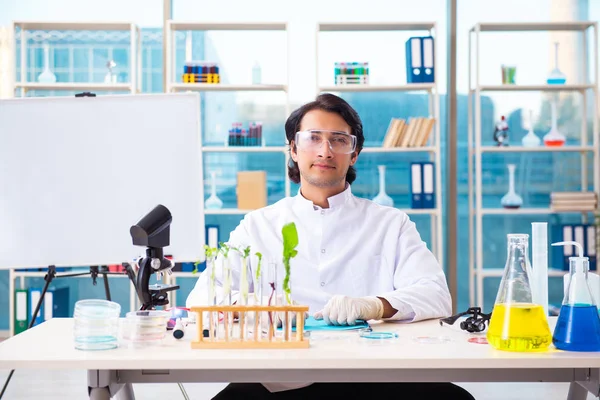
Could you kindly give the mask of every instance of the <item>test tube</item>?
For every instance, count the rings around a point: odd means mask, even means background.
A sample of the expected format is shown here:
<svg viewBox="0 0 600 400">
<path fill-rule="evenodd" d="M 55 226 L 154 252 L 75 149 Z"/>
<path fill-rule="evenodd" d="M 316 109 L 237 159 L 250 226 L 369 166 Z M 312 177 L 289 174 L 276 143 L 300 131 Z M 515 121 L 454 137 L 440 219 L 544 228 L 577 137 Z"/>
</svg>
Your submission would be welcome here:
<svg viewBox="0 0 600 400">
<path fill-rule="evenodd" d="M 207 304 L 210 306 L 214 306 L 217 305 L 216 288 L 216 263 L 214 257 L 207 257 L 207 271 L 209 283 L 208 298 Z M 213 339 L 217 337 L 217 331 L 218 323 L 219 319 L 218 312 L 208 312 L 208 318 L 209 338 Z"/>
<path fill-rule="evenodd" d="M 224 305 L 229 306 L 233 305 L 232 300 L 232 273 L 231 268 L 228 257 L 223 257 L 222 272 L 223 270 L 223 283 Z M 225 312 L 224 317 L 224 336 L 225 340 L 231 339 L 233 331 L 233 312 Z"/>
<path fill-rule="evenodd" d="M 263 298 L 262 294 L 263 290 L 263 278 L 265 274 L 262 270 L 262 261 L 261 257 L 257 257 L 257 262 L 255 268 L 251 268 L 252 273 L 253 285 L 253 301 L 256 306 L 263 306 Z M 262 327 L 263 317 L 262 319 L 263 312 L 257 311 L 254 316 L 254 340 L 262 340 Z"/>
<path fill-rule="evenodd" d="M 248 305 L 249 290 L 248 273 L 248 261 L 247 257 L 242 256 L 242 261 L 240 283 L 240 294 L 239 301 L 240 305 L 244 306 Z M 240 339 L 242 340 L 246 340 L 248 336 L 247 333 L 248 329 L 247 324 L 247 313 L 243 311 L 239 313 Z"/>
<path fill-rule="evenodd" d="M 270 306 L 275 306 L 279 305 L 278 287 L 277 272 L 277 262 L 273 260 L 269 260 L 267 271 L 267 282 L 268 286 L 266 288 L 267 292 L 266 295 L 268 296 L 267 305 Z M 270 341 L 274 340 L 277 330 L 277 314 L 273 311 L 268 311 L 268 340 Z"/>
<path fill-rule="evenodd" d="M 534 303 L 542 305 L 546 316 L 548 316 L 548 248 L 547 227 L 547 223 L 537 222 L 532 223 L 532 281 L 532 295 Z"/>
</svg>

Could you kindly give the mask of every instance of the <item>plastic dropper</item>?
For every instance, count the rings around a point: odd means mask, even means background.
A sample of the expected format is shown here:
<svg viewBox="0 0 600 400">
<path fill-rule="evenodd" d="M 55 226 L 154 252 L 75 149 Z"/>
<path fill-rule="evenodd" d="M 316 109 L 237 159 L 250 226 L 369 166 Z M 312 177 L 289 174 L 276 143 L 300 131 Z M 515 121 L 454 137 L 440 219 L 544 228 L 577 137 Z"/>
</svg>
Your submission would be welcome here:
<svg viewBox="0 0 600 400">
<path fill-rule="evenodd" d="M 568 288 L 565 294 L 556 326 L 554 331 L 553 342 L 556 348 L 569 351 L 600 351 L 600 319 L 597 308 L 588 283 L 589 259 L 583 256 L 583 248 L 579 243 L 571 241 L 552 243 L 552 246 L 567 245 L 575 245 L 578 249 L 578 256 L 569 258 L 569 269 L 570 279 Z"/>
</svg>

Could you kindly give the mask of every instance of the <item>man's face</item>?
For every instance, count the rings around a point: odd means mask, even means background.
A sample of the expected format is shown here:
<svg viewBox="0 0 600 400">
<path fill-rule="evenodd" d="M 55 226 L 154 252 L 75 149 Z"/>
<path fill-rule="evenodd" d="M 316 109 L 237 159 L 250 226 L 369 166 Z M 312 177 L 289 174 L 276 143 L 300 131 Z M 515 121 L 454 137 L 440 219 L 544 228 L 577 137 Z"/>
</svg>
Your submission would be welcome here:
<svg viewBox="0 0 600 400">
<path fill-rule="evenodd" d="M 348 168 L 355 163 L 357 158 L 356 151 L 350 154 L 344 154 L 334 153 L 329 146 L 328 140 L 324 140 L 322 144 L 318 147 L 313 149 L 292 148 L 291 157 L 298 165 L 301 177 L 304 182 L 317 187 L 328 188 L 344 184 Z M 300 131 L 313 130 L 318 130 L 344 132 L 348 134 L 352 134 L 350 126 L 346 123 L 342 117 L 337 114 L 321 110 L 312 110 L 305 114 L 301 122 L 300 127 Z"/>
</svg>

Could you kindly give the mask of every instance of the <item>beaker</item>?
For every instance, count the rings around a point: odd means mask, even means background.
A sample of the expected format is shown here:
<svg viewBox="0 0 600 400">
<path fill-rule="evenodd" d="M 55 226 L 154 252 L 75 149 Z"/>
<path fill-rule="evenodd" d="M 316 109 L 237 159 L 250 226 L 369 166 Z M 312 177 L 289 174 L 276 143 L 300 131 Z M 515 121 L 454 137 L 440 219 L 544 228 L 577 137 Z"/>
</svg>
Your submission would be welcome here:
<svg viewBox="0 0 600 400">
<path fill-rule="evenodd" d="M 488 342 L 495 348 L 501 350 L 525 352 L 544 351 L 551 345 L 552 337 L 546 316 L 542 305 L 533 303 L 530 283 L 531 267 L 528 256 L 528 244 L 529 234 L 508 234 L 507 259 L 502 279 L 493 310 L 487 335 Z"/>
<path fill-rule="evenodd" d="M 552 244 L 555 245 L 574 245 L 578 247 L 579 257 L 569 257 L 569 285 L 564 297 L 553 337 L 553 342 L 556 348 L 569 351 L 600 351 L 600 319 L 597 306 L 590 289 L 588 277 L 589 267 L 589 257 L 583 257 L 583 250 L 581 245 L 576 242 L 567 241 Z"/>
</svg>

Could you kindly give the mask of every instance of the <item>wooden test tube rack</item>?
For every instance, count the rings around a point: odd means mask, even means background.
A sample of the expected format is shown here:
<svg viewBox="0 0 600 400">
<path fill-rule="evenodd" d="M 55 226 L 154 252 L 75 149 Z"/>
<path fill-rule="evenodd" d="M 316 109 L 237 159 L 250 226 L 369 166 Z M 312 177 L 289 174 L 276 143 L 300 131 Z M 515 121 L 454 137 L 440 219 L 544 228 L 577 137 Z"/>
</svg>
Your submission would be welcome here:
<svg viewBox="0 0 600 400">
<path fill-rule="evenodd" d="M 304 334 L 304 314 L 309 311 L 309 306 L 246 306 L 236 305 L 230 306 L 219 305 L 215 306 L 204 306 L 192 307 L 191 312 L 197 313 L 196 318 L 198 329 L 197 339 L 191 345 L 193 349 L 277 349 L 288 349 L 309 348 L 310 343 Z M 249 316 L 264 312 L 277 313 L 284 313 L 283 324 L 281 335 L 276 336 L 271 323 L 266 336 L 260 335 L 256 339 L 253 334 L 248 338 L 241 340 L 241 333 L 245 328 L 245 321 L 249 321 Z M 204 337 L 203 313 L 209 313 L 209 321 L 215 312 L 223 315 L 223 323 L 219 326 L 224 328 L 224 338 L 214 337 L 214 332 L 209 328 L 209 337 Z M 239 313 L 239 334 L 230 338 L 229 316 L 234 313 Z M 290 324 L 295 313 L 296 317 L 296 330 L 290 334 L 291 329 L 285 329 L 286 320 Z M 260 330 L 258 318 L 254 318 L 254 333 Z"/>
</svg>

